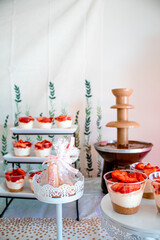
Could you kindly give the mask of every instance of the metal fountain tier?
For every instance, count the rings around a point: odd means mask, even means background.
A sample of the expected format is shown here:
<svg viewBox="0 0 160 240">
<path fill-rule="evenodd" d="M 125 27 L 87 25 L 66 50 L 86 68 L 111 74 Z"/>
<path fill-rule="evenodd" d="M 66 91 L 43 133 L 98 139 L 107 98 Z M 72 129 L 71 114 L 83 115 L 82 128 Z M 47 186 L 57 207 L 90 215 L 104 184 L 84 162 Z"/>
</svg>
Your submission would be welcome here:
<svg viewBox="0 0 160 240">
<path fill-rule="evenodd" d="M 102 175 L 102 180 L 101 184 L 103 192 L 107 194 L 107 190 L 103 176 L 106 172 L 111 171 L 115 169 L 122 169 L 128 168 L 130 164 L 141 161 L 145 156 L 152 148 L 153 144 L 151 143 L 136 141 L 128 141 L 128 129 L 131 128 L 139 127 L 139 124 L 133 121 L 128 121 L 128 109 L 132 109 L 135 107 L 129 104 L 129 97 L 134 90 L 126 88 L 122 88 L 120 89 L 113 89 L 112 92 L 116 99 L 116 105 L 110 107 L 117 110 L 117 121 L 110 122 L 105 126 L 117 128 L 117 141 L 108 141 L 98 142 L 94 144 L 94 147 L 104 160 L 104 163 Z"/>
</svg>

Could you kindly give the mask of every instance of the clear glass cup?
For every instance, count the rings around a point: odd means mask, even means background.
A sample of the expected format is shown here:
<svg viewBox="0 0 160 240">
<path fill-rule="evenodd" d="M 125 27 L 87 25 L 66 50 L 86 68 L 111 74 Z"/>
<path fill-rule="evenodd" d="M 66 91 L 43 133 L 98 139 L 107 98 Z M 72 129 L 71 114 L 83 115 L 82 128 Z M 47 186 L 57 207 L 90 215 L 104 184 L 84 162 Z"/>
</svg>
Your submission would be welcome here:
<svg viewBox="0 0 160 240">
<path fill-rule="evenodd" d="M 114 211 L 121 214 L 125 214 L 127 215 L 136 213 L 138 210 L 141 202 L 144 189 L 147 178 L 147 175 L 143 173 L 137 171 L 129 170 L 117 170 L 123 172 L 128 172 L 126 173 L 135 176 L 133 177 L 139 178 L 140 174 L 144 177 L 137 182 L 131 182 L 133 183 L 127 182 L 120 182 L 117 180 L 113 179 L 113 175 L 111 174 L 116 171 L 113 171 L 109 172 L 104 175 L 104 178 L 109 194 L 112 204 Z"/>
<path fill-rule="evenodd" d="M 30 170 L 27 174 L 28 175 L 28 179 L 30 186 L 31 189 L 34 194 L 33 181 L 33 176 L 36 174 L 41 174 L 43 170 L 35 169 L 34 170 Z"/>
<path fill-rule="evenodd" d="M 25 176 L 23 175 L 11 176 L 7 174 L 10 172 L 6 172 L 5 174 L 6 182 L 7 187 L 10 192 L 19 192 L 23 190 L 25 180 Z"/>
<path fill-rule="evenodd" d="M 155 201 L 158 211 L 159 213 L 160 211 L 160 171 L 152 173 L 149 175 L 149 179 L 150 179 L 153 190 Z"/>
</svg>

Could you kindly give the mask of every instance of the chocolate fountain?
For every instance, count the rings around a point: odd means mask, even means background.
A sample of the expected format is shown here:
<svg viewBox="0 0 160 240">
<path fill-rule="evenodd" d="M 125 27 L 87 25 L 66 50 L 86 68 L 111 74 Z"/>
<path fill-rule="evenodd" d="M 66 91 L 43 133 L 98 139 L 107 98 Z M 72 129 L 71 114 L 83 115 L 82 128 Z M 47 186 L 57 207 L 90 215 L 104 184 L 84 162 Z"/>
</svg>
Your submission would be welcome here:
<svg viewBox="0 0 160 240">
<path fill-rule="evenodd" d="M 128 141 L 128 129 L 131 128 L 139 127 L 138 123 L 132 121 L 128 121 L 128 109 L 132 109 L 135 107 L 129 104 L 129 97 L 134 90 L 126 88 L 122 88 L 120 89 L 113 89 L 112 92 L 116 99 L 116 105 L 110 107 L 117 110 L 117 121 L 110 122 L 105 126 L 117 128 L 117 141 L 108 141 L 98 142 L 94 144 L 94 147 L 104 160 L 101 186 L 104 193 L 107 193 L 107 190 L 103 176 L 105 173 L 116 169 L 124 169 L 129 168 L 129 165 L 136 162 L 140 162 L 152 148 L 152 143 L 143 142 L 135 141 Z"/>
</svg>

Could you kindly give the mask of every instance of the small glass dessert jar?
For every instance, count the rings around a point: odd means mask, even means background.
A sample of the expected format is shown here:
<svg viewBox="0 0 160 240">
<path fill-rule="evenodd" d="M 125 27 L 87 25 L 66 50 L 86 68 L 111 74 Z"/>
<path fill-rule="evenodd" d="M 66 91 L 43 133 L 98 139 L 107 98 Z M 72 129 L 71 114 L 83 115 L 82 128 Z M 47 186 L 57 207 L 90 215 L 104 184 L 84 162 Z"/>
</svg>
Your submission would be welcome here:
<svg viewBox="0 0 160 240">
<path fill-rule="evenodd" d="M 51 142 L 47 140 L 43 140 L 42 142 L 37 142 L 34 147 L 34 150 L 36 157 L 46 157 L 50 155 L 51 153 L 52 146 L 52 142 Z"/>
<path fill-rule="evenodd" d="M 72 120 L 70 116 L 65 115 L 61 115 L 55 118 L 56 122 L 57 128 L 65 128 L 63 129 L 67 128 L 71 128 L 72 124 Z"/>
<path fill-rule="evenodd" d="M 14 155 L 17 157 L 28 157 L 30 155 L 30 151 L 31 149 L 32 143 L 31 143 L 28 141 L 23 141 L 21 138 L 20 140 L 16 142 L 17 141 L 13 142 Z"/>
<path fill-rule="evenodd" d="M 6 183 L 7 187 L 10 192 L 19 192 L 23 190 L 25 179 L 26 174 L 25 171 L 19 168 L 15 169 L 11 170 L 13 171 L 7 172 L 5 173 Z"/>
<path fill-rule="evenodd" d="M 19 122 L 18 127 L 22 129 L 32 129 L 33 128 L 34 118 L 31 116 L 27 117 L 21 117 L 19 118 Z"/>
<path fill-rule="evenodd" d="M 158 211 L 159 213 L 160 211 L 160 171 L 156 172 L 155 172 L 149 175 L 149 178 L 151 182 L 153 189 L 155 201 Z"/>
<path fill-rule="evenodd" d="M 41 170 L 36 169 L 32 170 L 27 173 L 28 177 L 28 182 L 29 180 L 30 187 L 33 193 L 34 193 L 33 182 L 33 177 L 35 174 L 39 174 L 38 175 L 42 173 L 42 170 Z"/>
<path fill-rule="evenodd" d="M 37 119 L 36 117 L 37 123 L 37 127 L 41 129 L 51 129 L 52 127 L 53 117 L 38 117 Z"/>
<path fill-rule="evenodd" d="M 160 170 L 160 168 L 157 166 L 153 166 L 149 163 L 146 163 L 139 162 L 135 163 L 131 165 L 130 164 L 130 169 L 133 170 L 137 170 L 141 172 L 146 174 L 147 176 L 147 178 L 145 188 L 143 194 L 143 198 L 150 199 L 154 199 L 154 196 L 152 188 L 151 182 L 148 177 L 150 174 L 156 171 Z"/>
<path fill-rule="evenodd" d="M 114 170 L 116 171 L 112 171 L 105 174 L 104 177 L 109 194 L 112 204 L 114 211 L 121 214 L 125 214 L 128 215 L 136 213 L 138 211 L 141 201 L 147 177 L 146 174 L 137 171 L 137 172 L 130 170 Z"/>
</svg>

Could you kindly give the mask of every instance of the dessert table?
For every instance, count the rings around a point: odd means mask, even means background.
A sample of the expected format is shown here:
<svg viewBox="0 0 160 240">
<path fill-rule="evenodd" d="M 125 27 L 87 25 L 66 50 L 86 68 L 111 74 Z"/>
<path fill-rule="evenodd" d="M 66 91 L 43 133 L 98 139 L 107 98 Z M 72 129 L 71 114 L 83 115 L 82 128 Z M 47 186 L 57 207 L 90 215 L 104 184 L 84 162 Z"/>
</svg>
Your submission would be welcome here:
<svg viewBox="0 0 160 240">
<path fill-rule="evenodd" d="M 119 214 L 114 211 L 113 210 L 109 195 L 109 193 L 102 198 L 101 203 L 101 216 L 102 226 L 104 227 L 111 237 L 116 237 L 117 239 L 128 240 L 132 240 L 139 239 L 137 240 L 146 239 L 156 239 L 156 240 L 160 239 L 160 215 L 157 210 L 154 200 L 150 199 L 142 199 L 141 205 L 140 206 L 138 212 L 132 215 L 125 215 Z"/>
</svg>

